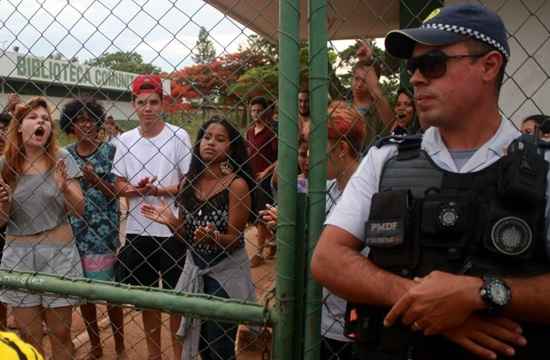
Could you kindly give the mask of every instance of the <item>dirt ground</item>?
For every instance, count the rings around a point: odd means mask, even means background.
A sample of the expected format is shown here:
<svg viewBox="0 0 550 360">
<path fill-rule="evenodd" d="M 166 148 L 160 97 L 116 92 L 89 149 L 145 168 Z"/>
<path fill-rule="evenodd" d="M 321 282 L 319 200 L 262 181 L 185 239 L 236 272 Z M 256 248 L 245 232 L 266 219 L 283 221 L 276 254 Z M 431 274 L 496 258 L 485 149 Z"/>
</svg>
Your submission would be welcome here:
<svg viewBox="0 0 550 360">
<path fill-rule="evenodd" d="M 125 359 L 138 360 L 147 360 L 147 352 L 140 312 L 130 308 L 124 308 L 125 332 L 125 345 L 127 353 Z M 237 342 L 237 360 L 252 360 L 270 358 L 269 355 L 263 357 L 270 340 L 265 338 L 263 340 L 251 341 L 246 339 L 249 332 L 241 325 Z M 251 270 L 256 289 L 258 302 L 263 303 L 266 296 L 273 287 L 275 277 L 274 266 L 274 260 L 267 260 L 264 264 Z M 75 359 L 88 359 L 90 345 L 87 333 L 79 310 L 75 310 L 73 314 L 72 337 L 76 352 Z M 106 315 L 106 307 L 98 304 L 98 313 L 101 336 L 101 342 L 103 346 L 103 360 L 117 360 L 110 324 Z M 163 314 L 162 344 L 163 360 L 173 360 L 169 331 L 168 314 Z M 256 231 L 253 227 L 246 230 L 246 247 L 250 257 L 256 249 Z M 51 355 L 49 348 L 49 341 L 45 339 L 46 352 Z"/>
</svg>

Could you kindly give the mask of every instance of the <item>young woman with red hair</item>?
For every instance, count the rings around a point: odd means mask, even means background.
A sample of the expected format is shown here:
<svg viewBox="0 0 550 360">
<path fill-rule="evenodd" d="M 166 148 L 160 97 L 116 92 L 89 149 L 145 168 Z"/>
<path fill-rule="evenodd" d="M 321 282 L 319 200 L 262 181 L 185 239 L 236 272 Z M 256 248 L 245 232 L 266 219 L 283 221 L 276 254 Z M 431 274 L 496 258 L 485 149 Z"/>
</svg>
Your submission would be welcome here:
<svg viewBox="0 0 550 360">
<path fill-rule="evenodd" d="M 338 201 L 348 181 L 359 165 L 361 158 L 361 152 L 366 136 L 365 124 L 360 114 L 345 102 L 335 101 L 329 106 L 329 115 L 327 123 L 328 136 L 327 151 L 327 181 L 326 210 L 327 216 Z M 350 340 L 343 335 L 346 304 L 344 300 L 330 293 L 327 289 L 323 289 L 323 301 L 321 331 L 322 341 L 321 360 L 327 359 L 352 359 L 352 348 Z M 262 211 L 262 218 L 269 228 L 275 228 L 277 220 L 277 208 L 273 207 Z"/>
<path fill-rule="evenodd" d="M 4 154 L 0 161 L 1 176 L 0 181 L 0 226 L 7 224 L 5 245 L 0 268 L 4 270 L 45 273 L 69 277 L 82 277 L 82 269 L 68 217 L 68 213 L 81 217 L 84 210 L 84 198 L 77 178 L 81 176 L 79 167 L 69 153 L 57 146 L 51 112 L 45 98 L 34 98 L 26 103 L 17 105 L 8 130 Z M 73 348 L 70 333 L 73 305 L 78 304 L 78 299 L 8 290 L 0 293 L 1 301 L 13 307 L 14 318 L 23 338 L 43 353 L 42 342 L 42 318 L 47 322 L 54 360 L 73 358 Z"/>
</svg>

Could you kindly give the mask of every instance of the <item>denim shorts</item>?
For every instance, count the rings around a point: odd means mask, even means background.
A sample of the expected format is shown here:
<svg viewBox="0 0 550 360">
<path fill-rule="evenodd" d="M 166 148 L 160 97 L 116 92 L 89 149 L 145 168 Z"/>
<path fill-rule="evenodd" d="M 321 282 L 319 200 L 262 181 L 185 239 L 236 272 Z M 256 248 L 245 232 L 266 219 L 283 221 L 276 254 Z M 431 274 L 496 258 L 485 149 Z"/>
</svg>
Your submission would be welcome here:
<svg viewBox="0 0 550 360">
<path fill-rule="evenodd" d="M 83 272 L 80 257 L 74 241 L 66 244 L 41 244 L 11 241 L 6 243 L 4 247 L 2 260 L 0 266 L 2 270 L 8 270 L 27 272 L 35 272 L 51 274 L 71 278 L 83 278 Z M 75 297 L 62 297 L 58 295 L 48 295 L 19 291 L 8 289 L 0 289 L 0 301 L 9 305 L 16 307 L 28 307 L 41 306 L 47 308 L 55 308 L 75 305 L 80 303 L 80 299 Z"/>
</svg>

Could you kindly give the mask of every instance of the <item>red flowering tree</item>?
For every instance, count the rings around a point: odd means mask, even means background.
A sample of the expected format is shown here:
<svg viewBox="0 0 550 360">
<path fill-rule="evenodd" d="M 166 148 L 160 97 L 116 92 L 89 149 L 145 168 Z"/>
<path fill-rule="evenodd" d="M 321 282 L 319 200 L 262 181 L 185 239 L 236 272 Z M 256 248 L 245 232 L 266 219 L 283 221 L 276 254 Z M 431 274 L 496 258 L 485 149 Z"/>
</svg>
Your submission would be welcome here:
<svg viewBox="0 0 550 360">
<path fill-rule="evenodd" d="M 230 90 L 231 86 L 248 70 L 255 67 L 261 66 L 265 62 L 261 55 L 255 54 L 249 50 L 245 50 L 237 53 L 227 54 L 219 57 L 208 63 L 191 65 L 170 74 L 169 77 L 172 81 L 172 96 L 176 102 L 184 103 L 189 101 L 198 100 L 228 104 L 233 104 L 238 103 L 241 98 Z"/>
</svg>

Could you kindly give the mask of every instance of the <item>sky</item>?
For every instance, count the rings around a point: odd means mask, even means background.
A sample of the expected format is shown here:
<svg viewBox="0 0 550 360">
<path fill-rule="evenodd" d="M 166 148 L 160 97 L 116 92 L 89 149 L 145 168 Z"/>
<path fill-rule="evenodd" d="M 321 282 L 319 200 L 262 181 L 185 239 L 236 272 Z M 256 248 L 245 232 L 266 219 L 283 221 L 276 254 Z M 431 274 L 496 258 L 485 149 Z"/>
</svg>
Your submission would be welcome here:
<svg viewBox="0 0 550 360">
<path fill-rule="evenodd" d="M 237 51 L 239 47 L 246 44 L 247 36 L 254 33 L 208 4 L 200 0 L 0 0 L 0 49 L 11 50 L 17 45 L 20 53 L 44 57 L 58 51 L 67 59 L 77 57 L 80 63 L 108 52 L 125 51 L 134 51 L 142 55 L 145 62 L 152 63 L 160 67 L 163 71 L 170 72 L 193 63 L 191 56 L 201 25 L 208 30 L 218 55 Z M 330 44 L 338 49 L 342 49 L 352 43 L 351 41 L 337 41 Z"/>
<path fill-rule="evenodd" d="M 253 33 L 201 0 L 196 0 L 61 0 L 0 0 L 0 48 L 10 50 L 16 45 L 20 48 L 19 52 L 39 56 L 45 56 L 57 51 L 67 58 L 77 57 L 80 62 L 107 52 L 124 51 L 135 51 L 142 55 L 145 62 L 151 62 L 167 72 L 191 63 L 191 50 L 196 42 L 200 27 L 204 26 L 209 32 L 218 54 L 237 51 L 239 46 L 246 43 L 247 34 Z"/>
</svg>

